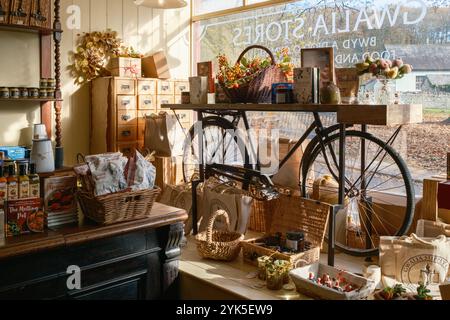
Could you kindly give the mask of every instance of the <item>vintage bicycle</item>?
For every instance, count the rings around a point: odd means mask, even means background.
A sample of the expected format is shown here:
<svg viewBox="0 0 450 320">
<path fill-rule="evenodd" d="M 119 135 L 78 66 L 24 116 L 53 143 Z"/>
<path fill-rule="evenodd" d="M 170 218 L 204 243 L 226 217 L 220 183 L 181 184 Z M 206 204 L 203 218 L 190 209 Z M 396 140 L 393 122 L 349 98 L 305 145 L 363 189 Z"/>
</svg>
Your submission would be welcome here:
<svg viewBox="0 0 450 320">
<path fill-rule="evenodd" d="M 309 197 L 313 188 L 314 179 L 328 174 L 340 183 L 339 190 L 330 190 L 339 195 L 339 202 L 342 206 L 332 221 L 332 227 L 337 220 L 346 223 L 350 211 L 358 212 L 360 222 L 360 231 L 356 233 L 356 240 L 362 244 L 358 246 L 349 246 L 345 236 L 346 228 L 337 230 L 333 242 L 338 250 L 357 256 L 373 256 L 378 254 L 378 240 L 381 235 L 404 235 L 412 225 L 415 206 L 415 188 L 405 160 L 392 148 L 404 124 L 421 122 L 422 107 L 417 105 L 378 106 L 332 105 L 311 105 L 218 104 L 214 105 L 166 105 L 174 111 L 193 110 L 197 113 L 202 130 L 196 130 L 196 124 L 191 128 L 185 145 L 183 159 L 183 172 L 186 182 L 193 182 L 195 188 L 199 183 L 212 176 L 239 182 L 243 190 L 258 190 L 258 195 L 269 198 L 276 196 L 276 189 L 271 180 L 272 176 L 262 174 L 259 161 L 254 162 L 248 161 L 258 155 L 257 147 L 246 134 L 251 129 L 248 116 L 249 112 L 298 112 L 312 114 L 312 120 L 295 145 L 280 162 L 281 169 L 305 142 L 309 141 L 304 151 L 299 171 L 298 184 L 302 196 Z M 368 125 L 399 125 L 388 141 L 383 141 L 367 131 Z M 337 114 L 337 124 L 325 126 L 322 119 L 324 114 Z"/>
</svg>

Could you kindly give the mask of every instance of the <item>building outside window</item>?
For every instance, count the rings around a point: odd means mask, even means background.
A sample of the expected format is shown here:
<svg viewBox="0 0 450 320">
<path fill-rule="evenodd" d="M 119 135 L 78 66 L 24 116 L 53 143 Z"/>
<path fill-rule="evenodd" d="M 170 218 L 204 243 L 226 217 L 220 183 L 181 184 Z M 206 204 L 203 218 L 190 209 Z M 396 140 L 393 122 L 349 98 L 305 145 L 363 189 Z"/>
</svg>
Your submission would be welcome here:
<svg viewBox="0 0 450 320">
<path fill-rule="evenodd" d="M 415 71 L 395 83 L 404 103 L 423 103 L 425 120 L 423 124 L 406 126 L 395 147 L 407 162 L 417 183 L 429 175 L 442 174 L 446 169 L 446 153 L 450 148 L 450 65 L 447 60 L 450 55 L 450 0 L 433 1 L 429 0 L 405 0 L 401 1 L 377 0 L 332 1 L 326 0 L 305 0 L 287 2 L 277 1 L 227 1 L 227 8 L 215 8 L 228 10 L 207 15 L 193 17 L 193 70 L 195 74 L 197 62 L 210 60 L 215 61 L 218 53 L 224 53 L 231 59 L 236 59 L 243 50 L 250 45 L 257 44 L 263 45 L 275 52 L 285 47 L 289 48 L 296 66 L 300 66 L 300 52 L 302 48 L 315 47 L 333 47 L 335 54 L 335 66 L 339 68 L 352 66 L 368 55 L 375 59 L 381 57 L 391 59 L 402 58 L 405 62 L 413 65 Z M 216 1 L 196 0 L 194 4 L 194 11 L 204 13 L 203 7 L 213 8 L 210 4 Z M 394 128 L 369 128 L 376 136 L 387 137 Z M 286 128 L 289 115 L 280 115 L 278 119 L 281 128 Z M 285 130 L 286 135 L 294 134 L 299 127 L 292 131 Z M 229 10 L 240 5 L 240 11 Z M 275 3 L 270 6 L 260 6 L 265 3 Z M 255 8 L 247 11 L 245 5 Z M 428 150 L 422 149 L 425 144 Z M 308 117 L 304 116 L 305 123 Z"/>
</svg>

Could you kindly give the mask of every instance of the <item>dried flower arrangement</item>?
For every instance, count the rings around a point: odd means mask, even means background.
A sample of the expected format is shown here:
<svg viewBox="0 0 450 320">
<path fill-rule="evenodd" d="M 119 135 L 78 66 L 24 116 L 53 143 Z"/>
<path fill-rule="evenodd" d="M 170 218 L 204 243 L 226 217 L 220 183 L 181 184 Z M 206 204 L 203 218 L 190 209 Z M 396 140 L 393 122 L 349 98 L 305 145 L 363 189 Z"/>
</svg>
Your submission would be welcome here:
<svg viewBox="0 0 450 320">
<path fill-rule="evenodd" d="M 110 58 L 119 57 L 141 58 L 143 56 L 132 47 L 124 46 L 116 31 L 115 32 L 109 29 L 103 32 L 96 31 L 79 35 L 78 43 L 75 52 L 72 53 L 73 57 L 73 63 L 69 68 L 73 77 L 75 78 L 74 83 L 80 85 L 89 82 L 98 77 L 111 75 L 110 73 L 106 68 L 108 62 Z"/>
<path fill-rule="evenodd" d="M 355 65 L 361 75 L 369 73 L 378 78 L 389 79 L 400 79 L 404 77 L 404 75 L 412 72 L 412 66 L 408 64 L 404 64 L 403 59 L 396 59 L 392 61 L 388 59 L 379 59 L 375 60 L 375 61 L 368 57 L 364 62 Z"/>
<path fill-rule="evenodd" d="M 228 59 L 223 53 L 217 56 L 219 63 L 219 71 L 217 77 L 220 84 L 229 89 L 238 88 L 249 83 L 264 69 L 269 67 L 272 64 L 271 57 L 263 58 L 257 56 L 250 60 L 243 57 L 239 63 L 235 63 L 234 65 L 230 64 Z M 293 75 L 293 64 L 291 63 L 291 59 L 288 48 L 283 48 L 282 50 L 277 52 L 276 56 L 279 61 L 277 65 L 285 74 L 288 79 L 292 79 Z"/>
</svg>

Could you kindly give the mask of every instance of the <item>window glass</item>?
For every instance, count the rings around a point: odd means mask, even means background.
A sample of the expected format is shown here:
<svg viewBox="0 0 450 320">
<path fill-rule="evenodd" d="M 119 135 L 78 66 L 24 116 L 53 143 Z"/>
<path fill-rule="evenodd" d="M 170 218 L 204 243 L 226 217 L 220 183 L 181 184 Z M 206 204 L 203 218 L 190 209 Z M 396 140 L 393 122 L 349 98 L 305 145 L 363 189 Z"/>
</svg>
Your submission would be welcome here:
<svg viewBox="0 0 450 320">
<path fill-rule="evenodd" d="M 194 0 L 194 15 L 199 15 L 227 9 L 235 8 L 243 5 L 243 0 L 229 0 L 225 1 L 211 0 Z"/>
<path fill-rule="evenodd" d="M 450 149 L 450 65 L 447 60 L 450 55 L 450 0 L 411 0 L 407 1 L 375 0 L 332 1 L 326 0 L 304 0 L 291 3 L 258 9 L 218 18 L 197 22 L 194 26 L 194 62 L 214 60 L 219 53 L 225 53 L 231 60 L 235 60 L 245 47 L 254 44 L 264 45 L 274 51 L 284 47 L 289 47 L 296 66 L 300 66 L 300 49 L 310 47 L 334 47 L 336 67 L 349 67 L 360 61 L 367 55 L 377 58 L 382 57 L 391 59 L 402 58 L 405 62 L 413 65 L 414 71 L 395 83 L 404 103 L 418 103 L 424 106 L 424 124 L 406 126 L 394 146 L 407 162 L 415 179 L 419 181 L 426 177 L 446 172 L 446 154 Z M 386 140 L 394 128 L 371 127 L 370 132 Z M 298 129 L 292 133 L 299 137 Z M 286 122 L 279 126 L 286 127 Z"/>
</svg>

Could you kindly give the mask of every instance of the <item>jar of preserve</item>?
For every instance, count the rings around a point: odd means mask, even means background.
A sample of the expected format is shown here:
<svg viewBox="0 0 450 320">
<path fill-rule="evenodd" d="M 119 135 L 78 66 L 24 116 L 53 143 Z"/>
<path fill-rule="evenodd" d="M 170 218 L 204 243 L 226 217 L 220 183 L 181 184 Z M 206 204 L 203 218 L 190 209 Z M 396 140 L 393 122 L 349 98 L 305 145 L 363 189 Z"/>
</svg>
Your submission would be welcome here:
<svg viewBox="0 0 450 320">
<path fill-rule="evenodd" d="M 303 252 L 305 249 L 305 236 L 303 232 L 299 231 L 293 231 L 291 232 L 287 232 L 286 237 L 286 247 L 293 251 L 294 252 Z"/>
<path fill-rule="evenodd" d="M 8 88 L 4 87 L 2 88 L 0 88 L 0 98 L 9 98 L 10 96 L 10 92 Z"/>
<path fill-rule="evenodd" d="M 43 88 L 40 88 L 39 91 L 39 97 L 42 98 L 47 98 L 47 89 Z"/>
<path fill-rule="evenodd" d="M 20 96 L 20 98 L 28 98 L 29 96 L 29 92 L 27 88 L 19 88 Z"/>
<path fill-rule="evenodd" d="M 9 91 L 10 95 L 10 99 L 11 98 L 17 99 L 20 98 L 20 92 L 18 88 L 10 88 Z"/>
<path fill-rule="evenodd" d="M 31 98 L 39 98 L 40 95 L 39 90 L 38 88 L 29 88 L 28 91 L 28 96 Z"/>
<path fill-rule="evenodd" d="M 40 88 L 46 88 L 48 87 L 48 83 L 47 79 L 43 78 L 40 80 Z"/>
<path fill-rule="evenodd" d="M 47 98 L 54 98 L 55 96 L 55 90 L 53 89 L 47 89 Z"/>
<path fill-rule="evenodd" d="M 56 88 L 56 80 L 54 79 L 47 79 L 47 88 L 54 88 L 52 89 Z"/>
</svg>

